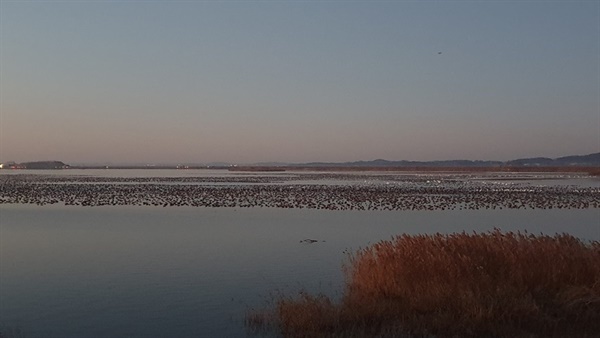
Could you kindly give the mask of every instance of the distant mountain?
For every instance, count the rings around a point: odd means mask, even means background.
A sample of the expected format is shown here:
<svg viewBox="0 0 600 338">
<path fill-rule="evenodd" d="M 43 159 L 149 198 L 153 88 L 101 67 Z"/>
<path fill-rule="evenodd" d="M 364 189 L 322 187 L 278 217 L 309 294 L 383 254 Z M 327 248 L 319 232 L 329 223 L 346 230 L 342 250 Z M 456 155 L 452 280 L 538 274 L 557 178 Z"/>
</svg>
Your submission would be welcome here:
<svg viewBox="0 0 600 338">
<path fill-rule="evenodd" d="M 35 162 L 25 162 L 20 164 L 20 166 L 26 169 L 65 169 L 70 167 L 66 164 L 60 161 L 37 161 Z"/>
<path fill-rule="evenodd" d="M 537 157 L 533 158 L 526 158 L 513 160 L 506 162 L 507 165 L 512 166 L 552 166 L 555 160 L 550 158 L 542 157 Z"/>
<path fill-rule="evenodd" d="M 595 153 L 595 154 L 572 156 L 561 157 L 556 159 L 557 162 L 564 163 L 564 165 L 592 165 L 596 166 L 600 165 L 600 153 Z"/>
<path fill-rule="evenodd" d="M 595 154 L 583 155 L 578 155 L 561 157 L 554 159 L 542 157 L 530 158 L 519 159 L 506 162 L 506 165 L 511 166 L 600 166 L 600 153 L 593 153 Z"/>
<path fill-rule="evenodd" d="M 565 167 L 569 166 L 578 167 L 600 167 L 600 152 L 586 155 L 575 155 L 556 158 L 538 157 L 517 159 L 505 162 L 499 161 L 463 160 L 419 161 L 409 161 L 405 160 L 393 161 L 382 159 L 377 159 L 369 161 L 337 162 L 284 163 L 280 162 L 266 162 L 251 164 L 236 165 L 224 162 L 215 162 L 206 164 L 164 165 L 94 165 L 81 165 L 71 166 L 60 161 L 40 161 L 19 163 L 9 162 L 0 164 L 0 168 L 29 169 L 36 169 L 101 168 L 128 169 L 132 168 L 141 169 L 173 169 L 177 168 L 202 169 L 227 169 L 235 166 L 240 170 L 247 168 L 264 168 L 268 167 L 277 168 L 295 167 L 299 168 L 336 167 L 369 167 L 374 168 L 379 167 L 383 168 L 388 167 L 449 167 L 482 167 Z"/>
<path fill-rule="evenodd" d="M 322 167 L 488 167 L 511 166 L 542 166 L 546 167 L 555 166 L 600 166 L 600 153 L 593 153 L 595 154 L 568 156 L 554 159 L 544 157 L 526 158 L 513 160 L 505 162 L 499 161 L 463 160 L 422 161 L 408 161 L 404 160 L 398 161 L 391 161 L 382 159 L 378 159 L 370 161 L 360 161 L 337 163 L 319 162 L 315 162 L 300 164 L 295 164 L 295 166 Z"/>
</svg>

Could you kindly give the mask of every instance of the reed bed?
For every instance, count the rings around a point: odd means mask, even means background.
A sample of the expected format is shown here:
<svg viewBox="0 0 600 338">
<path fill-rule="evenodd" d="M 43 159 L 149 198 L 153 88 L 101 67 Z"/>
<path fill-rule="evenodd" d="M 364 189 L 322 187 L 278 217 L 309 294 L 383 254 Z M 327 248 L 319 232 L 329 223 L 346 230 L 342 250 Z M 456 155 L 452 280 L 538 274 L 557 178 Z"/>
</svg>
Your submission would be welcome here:
<svg viewBox="0 0 600 338">
<path fill-rule="evenodd" d="M 246 324 L 253 329 L 271 328 L 288 337 L 339 336 L 448 337 L 600 337 L 600 243 L 583 241 L 567 234 L 559 234 L 552 236 L 495 230 L 487 233 L 470 233 L 422 235 L 401 235 L 359 250 L 350 256 L 345 266 L 346 285 L 341 301 L 335 302 L 323 295 L 311 295 L 304 292 L 295 297 L 279 297 L 270 311 L 250 312 Z"/>
</svg>

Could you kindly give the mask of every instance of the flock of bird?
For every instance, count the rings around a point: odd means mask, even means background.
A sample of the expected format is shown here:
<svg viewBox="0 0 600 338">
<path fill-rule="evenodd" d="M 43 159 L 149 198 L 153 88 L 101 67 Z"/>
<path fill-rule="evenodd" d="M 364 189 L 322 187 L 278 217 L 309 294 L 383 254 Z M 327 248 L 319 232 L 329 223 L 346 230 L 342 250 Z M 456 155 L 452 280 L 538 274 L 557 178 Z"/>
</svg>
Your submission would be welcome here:
<svg viewBox="0 0 600 338">
<path fill-rule="evenodd" d="M 168 207 L 190 206 L 194 207 L 233 208 L 265 207 L 276 208 L 301 208 L 331 210 L 469 210 L 492 209 L 571 209 L 600 208 L 600 188 L 568 185 L 534 185 L 523 183 L 505 183 L 501 181 L 474 179 L 468 175 L 393 175 L 329 173 L 309 173 L 290 175 L 253 175 L 202 177 L 113 177 L 21 174 L 15 175 L 0 175 L 0 204 L 57 204 L 87 206 L 107 206 L 126 205 Z"/>
</svg>

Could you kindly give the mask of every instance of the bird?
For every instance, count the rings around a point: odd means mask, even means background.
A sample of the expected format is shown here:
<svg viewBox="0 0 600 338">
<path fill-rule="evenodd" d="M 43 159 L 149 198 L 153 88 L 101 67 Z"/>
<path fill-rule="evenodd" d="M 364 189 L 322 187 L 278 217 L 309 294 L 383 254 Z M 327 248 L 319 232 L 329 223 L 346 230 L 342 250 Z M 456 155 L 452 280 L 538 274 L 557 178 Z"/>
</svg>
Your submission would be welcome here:
<svg viewBox="0 0 600 338">
<path fill-rule="evenodd" d="M 441 51 L 436 54 L 440 55 L 442 54 L 442 53 Z"/>
</svg>

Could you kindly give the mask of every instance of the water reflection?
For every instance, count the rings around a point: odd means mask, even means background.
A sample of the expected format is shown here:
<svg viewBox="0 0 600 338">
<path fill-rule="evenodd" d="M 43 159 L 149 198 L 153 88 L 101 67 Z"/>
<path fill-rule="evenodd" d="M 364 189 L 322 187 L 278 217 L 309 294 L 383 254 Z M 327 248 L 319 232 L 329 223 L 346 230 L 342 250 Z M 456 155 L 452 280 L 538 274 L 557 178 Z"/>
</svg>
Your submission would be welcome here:
<svg viewBox="0 0 600 338">
<path fill-rule="evenodd" d="M 265 208 L 239 209 L 130 207 L 126 206 L 89 208 L 60 206 L 3 205 L 0 210 L 0 279 L 0 327 L 19 325 L 28 337 L 126 336 L 131 337 L 198 336 L 244 336 L 243 315 L 248 308 L 262 305 L 274 290 L 291 291 L 303 288 L 332 295 L 341 290 L 342 277 L 341 266 L 345 250 L 358 248 L 401 233 L 421 233 L 489 230 L 496 227 L 506 230 L 527 230 L 534 233 L 566 232 L 590 240 L 600 240 L 600 209 L 567 210 L 435 211 L 344 211 L 290 210 Z M 324 241 L 310 244 L 299 242 L 307 237 Z"/>
</svg>

